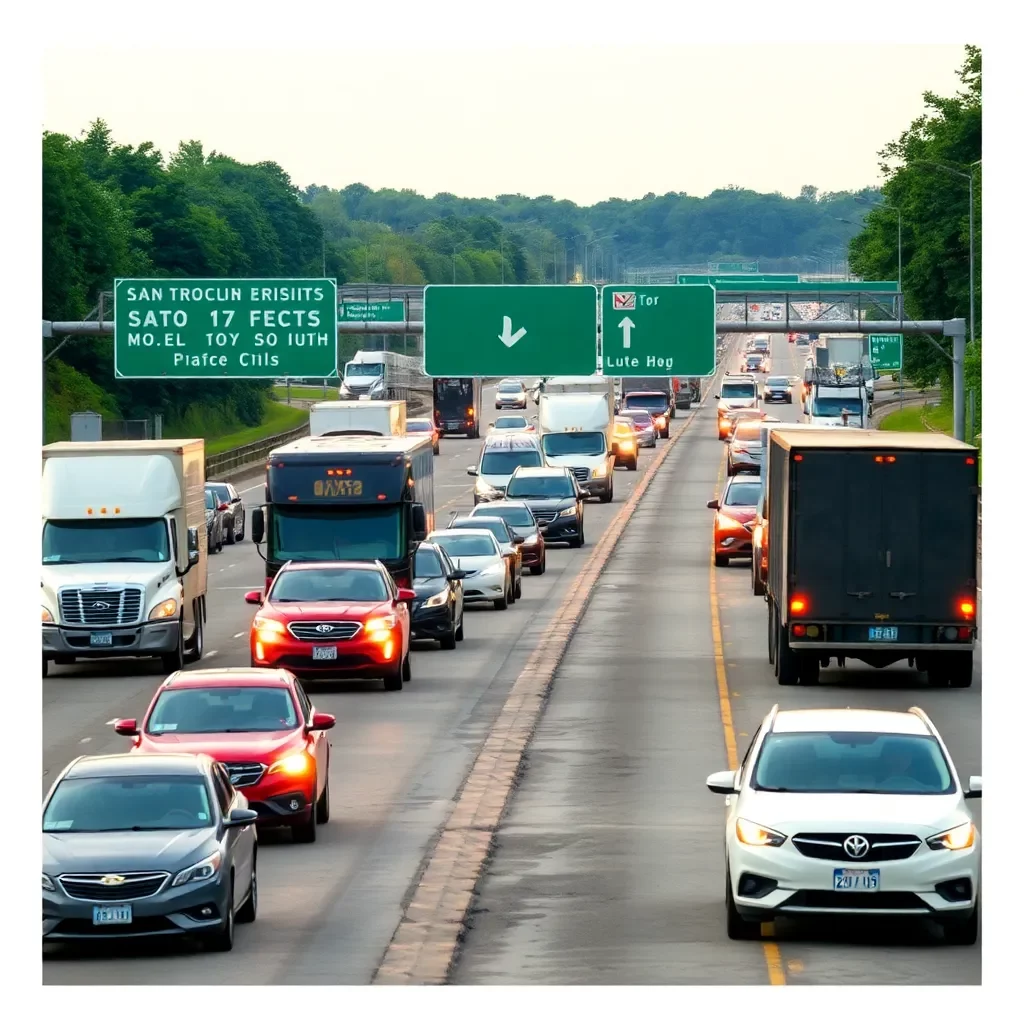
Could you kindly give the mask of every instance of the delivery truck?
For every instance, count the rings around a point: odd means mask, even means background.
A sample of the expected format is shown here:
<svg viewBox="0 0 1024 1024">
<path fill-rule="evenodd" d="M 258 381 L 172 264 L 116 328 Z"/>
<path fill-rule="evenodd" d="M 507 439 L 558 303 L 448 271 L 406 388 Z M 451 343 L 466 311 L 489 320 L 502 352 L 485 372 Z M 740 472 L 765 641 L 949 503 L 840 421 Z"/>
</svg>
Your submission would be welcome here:
<svg viewBox="0 0 1024 1024">
<path fill-rule="evenodd" d="M 570 468 L 584 494 L 606 503 L 613 499 L 614 454 L 613 447 L 614 416 L 613 398 L 610 380 L 604 393 L 545 393 L 540 396 L 539 426 L 541 447 L 546 465 Z"/>
<path fill-rule="evenodd" d="M 941 434 L 834 430 L 795 432 L 775 428 L 769 437 L 767 609 L 768 613 L 768 654 L 780 685 L 813 684 L 834 658 L 841 668 L 849 657 L 879 669 L 904 661 L 926 674 L 931 686 L 970 687 L 973 677 L 973 657 L 977 634 L 978 480 L 977 449 Z"/>
<path fill-rule="evenodd" d="M 406 403 L 402 401 L 331 401 L 314 403 L 310 409 L 310 437 L 344 434 L 367 434 L 379 436 L 404 436 L 406 432 Z"/>
<path fill-rule="evenodd" d="M 138 441 L 62 442 L 42 447 L 42 673 L 46 677 L 49 663 L 72 664 L 78 659 L 158 658 L 164 674 L 202 657 L 207 593 L 207 540 L 205 501 L 204 441 L 200 439 Z"/>
</svg>

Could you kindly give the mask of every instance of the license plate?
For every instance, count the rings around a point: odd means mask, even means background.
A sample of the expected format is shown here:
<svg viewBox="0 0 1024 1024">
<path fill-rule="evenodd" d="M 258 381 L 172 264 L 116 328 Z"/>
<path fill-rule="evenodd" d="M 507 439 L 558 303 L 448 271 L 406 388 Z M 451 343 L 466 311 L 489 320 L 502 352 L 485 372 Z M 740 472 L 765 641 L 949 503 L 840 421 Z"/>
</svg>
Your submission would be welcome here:
<svg viewBox="0 0 1024 1024">
<path fill-rule="evenodd" d="M 898 638 L 898 627 L 892 626 L 882 626 L 878 627 L 869 627 L 869 641 L 896 641 Z"/>
<path fill-rule="evenodd" d="M 108 632 L 97 633 L 97 632 L 90 633 L 90 646 L 95 647 L 105 647 L 112 646 L 112 633 Z"/>
<path fill-rule="evenodd" d="M 131 924 L 133 919 L 132 905 L 117 905 L 93 906 L 93 925 L 112 925 Z"/>
<path fill-rule="evenodd" d="M 314 646 L 312 649 L 312 656 L 313 660 L 322 661 L 337 660 L 337 646 Z"/>
<path fill-rule="evenodd" d="M 877 891 L 880 887 L 880 871 L 876 869 L 834 869 L 834 891 Z"/>
<path fill-rule="evenodd" d="M 456 421 L 446 423 L 446 429 L 451 430 L 455 430 L 459 429 L 462 425 L 459 421 Z"/>
</svg>

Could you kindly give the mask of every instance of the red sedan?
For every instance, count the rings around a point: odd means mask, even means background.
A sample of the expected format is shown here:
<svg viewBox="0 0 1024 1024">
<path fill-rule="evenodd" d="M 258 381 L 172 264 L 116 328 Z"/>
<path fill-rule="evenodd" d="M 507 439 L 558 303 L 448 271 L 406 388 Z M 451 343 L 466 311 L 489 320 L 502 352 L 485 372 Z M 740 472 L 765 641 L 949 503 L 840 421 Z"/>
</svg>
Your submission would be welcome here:
<svg viewBox="0 0 1024 1024">
<path fill-rule="evenodd" d="M 723 498 L 710 500 L 706 506 L 716 510 L 713 532 L 714 564 L 719 567 L 729 565 L 730 559 L 735 557 L 750 558 L 752 554 L 752 535 L 753 521 L 760 496 L 761 482 L 759 477 L 747 476 L 735 476 L 730 479 Z"/>
<path fill-rule="evenodd" d="M 411 603 L 416 599 L 414 590 L 398 587 L 384 565 L 378 561 L 287 563 L 276 575 L 264 600 L 261 590 L 246 593 L 245 601 L 260 606 L 249 631 L 252 666 L 286 668 L 305 679 L 383 679 L 385 690 L 401 690 L 404 682 L 410 680 Z"/>
<path fill-rule="evenodd" d="M 293 674 L 282 670 L 229 668 L 175 672 L 157 690 L 140 728 L 135 719 L 120 719 L 113 725 L 117 734 L 134 738 L 131 753 L 205 753 L 222 763 L 231 784 L 245 795 L 249 808 L 258 812 L 258 827 L 290 827 L 294 841 L 308 843 L 316 841 L 317 827 L 330 818 L 329 747 L 325 732 L 335 726 L 334 716 L 316 711 Z M 226 807 L 230 793 L 217 791 Z"/>
</svg>

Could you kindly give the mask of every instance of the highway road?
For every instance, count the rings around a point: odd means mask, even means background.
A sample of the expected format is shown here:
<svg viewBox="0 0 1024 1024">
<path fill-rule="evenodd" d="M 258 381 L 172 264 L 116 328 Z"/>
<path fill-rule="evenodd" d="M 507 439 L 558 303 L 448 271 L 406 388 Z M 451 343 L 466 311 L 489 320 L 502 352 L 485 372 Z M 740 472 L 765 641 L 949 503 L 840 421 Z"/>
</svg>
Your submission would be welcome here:
<svg viewBox="0 0 1024 1024">
<path fill-rule="evenodd" d="M 614 502 L 586 505 L 587 545 L 582 551 L 551 547 L 545 576 L 525 576 L 523 598 L 508 610 L 466 609 L 466 641 L 453 653 L 428 645 L 413 652 L 413 680 L 399 693 L 383 693 L 379 683 L 355 684 L 334 690 L 310 688 L 315 705 L 339 719 L 331 738 L 332 817 L 314 846 L 293 847 L 288 839 L 267 835 L 261 852 L 259 921 L 237 929 L 235 949 L 228 958 L 195 953 L 180 944 L 57 950 L 44 962 L 44 983 L 64 985 L 215 984 L 368 984 L 400 919 L 406 896 L 488 729 L 539 636 L 600 535 L 635 486 L 653 453 L 643 452 L 639 472 L 616 471 Z M 76 756 L 126 750 L 129 742 L 113 734 L 110 722 L 117 717 L 141 717 L 161 677 L 157 663 L 108 662 L 54 667 L 43 682 L 43 792 L 66 763 Z M 242 602 L 244 591 L 262 586 L 263 564 L 249 539 L 210 558 L 209 606 L 204 667 L 248 665 L 248 629 L 253 609 Z M 465 469 L 476 461 L 480 442 L 442 440 L 435 481 L 440 526 L 451 510 L 470 509 L 473 482 Z M 259 477 L 237 483 L 250 509 L 262 498 L 263 482 Z M 493 388 L 485 389 L 485 410 L 493 413 Z"/>
<path fill-rule="evenodd" d="M 749 561 L 714 570 L 711 557 L 712 512 L 705 507 L 724 483 L 724 446 L 716 438 L 714 403 L 707 403 L 663 464 L 613 555 L 563 661 L 496 844 L 451 982 L 460 985 L 631 984 L 864 985 L 981 984 L 981 947 L 946 947 L 928 926 L 873 930 L 853 922 L 839 930 L 782 923 L 764 928 L 761 943 L 727 940 L 724 908 L 723 799 L 706 790 L 706 775 L 729 768 L 726 744 L 733 743 L 741 756 L 761 719 L 776 701 L 783 707 L 860 706 L 903 710 L 917 703 L 933 718 L 949 747 L 962 779 L 981 772 L 981 679 L 979 651 L 974 686 L 967 690 L 931 691 L 907 668 L 876 672 L 858 664 L 822 672 L 819 687 L 779 688 L 766 657 L 766 605 L 749 590 Z M 776 335 L 773 373 L 797 375 L 805 357 Z M 780 420 L 799 420 L 799 405 L 776 407 Z"/>
</svg>

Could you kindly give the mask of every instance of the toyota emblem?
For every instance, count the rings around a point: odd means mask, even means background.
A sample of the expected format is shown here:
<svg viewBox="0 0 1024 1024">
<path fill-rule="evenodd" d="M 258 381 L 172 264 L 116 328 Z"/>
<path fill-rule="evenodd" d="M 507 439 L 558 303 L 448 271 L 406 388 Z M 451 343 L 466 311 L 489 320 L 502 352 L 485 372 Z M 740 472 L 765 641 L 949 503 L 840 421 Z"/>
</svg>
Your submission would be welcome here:
<svg viewBox="0 0 1024 1024">
<path fill-rule="evenodd" d="M 852 835 L 847 837 L 843 844 L 843 848 L 848 855 L 854 859 L 861 859 L 866 855 L 870 847 L 868 840 L 864 837 L 860 835 Z"/>
<path fill-rule="evenodd" d="M 316 631 L 320 633 L 328 633 L 332 632 L 334 627 L 329 624 L 320 624 L 316 626 Z"/>
</svg>

